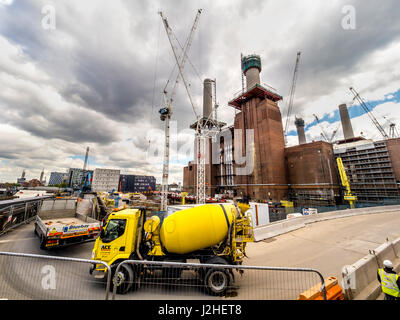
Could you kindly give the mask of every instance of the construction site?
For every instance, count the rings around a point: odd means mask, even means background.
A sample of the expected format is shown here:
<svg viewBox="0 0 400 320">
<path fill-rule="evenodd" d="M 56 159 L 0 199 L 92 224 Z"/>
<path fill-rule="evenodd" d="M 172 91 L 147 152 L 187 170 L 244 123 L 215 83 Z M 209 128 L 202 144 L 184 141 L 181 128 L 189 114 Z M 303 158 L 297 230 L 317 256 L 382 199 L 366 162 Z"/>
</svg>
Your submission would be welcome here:
<svg viewBox="0 0 400 320">
<path fill-rule="evenodd" d="M 345 205 L 343 188 L 337 163 L 337 158 L 342 158 L 345 170 L 349 180 L 351 190 L 357 198 L 357 202 L 365 205 L 370 204 L 399 203 L 400 165 L 399 161 L 400 139 L 393 135 L 389 136 L 382 128 L 362 98 L 355 91 L 355 99 L 359 100 L 383 136 L 383 140 L 375 141 L 354 135 L 352 125 L 346 105 L 339 105 L 339 109 L 344 137 L 334 141 L 306 141 L 304 119 L 295 117 L 299 145 L 287 147 L 285 143 L 288 125 L 283 127 L 281 107 L 277 104 L 283 99 L 274 89 L 260 85 L 262 62 L 259 55 L 242 56 L 242 73 L 246 84 L 241 93 L 229 100 L 229 107 L 235 108 L 236 112 L 231 126 L 221 126 L 209 137 L 205 154 L 204 184 L 207 196 L 214 198 L 216 194 L 231 197 L 247 198 L 257 202 L 280 203 L 290 201 L 295 207 L 310 206 L 326 206 Z M 193 159 L 183 170 L 183 190 L 191 194 L 196 194 L 199 168 L 196 159 L 202 158 L 196 149 Z M 207 78 L 204 82 L 203 116 L 215 122 L 212 101 L 212 91 Z M 239 164 L 237 158 L 245 158 L 247 153 L 247 160 L 253 161 L 251 173 L 238 175 L 236 171 L 244 166 Z M 298 52 L 290 99 L 292 104 L 300 54 Z M 252 141 L 246 141 L 248 130 L 252 130 Z M 287 122 L 291 117 L 291 105 L 288 106 Z"/>
<path fill-rule="evenodd" d="M 158 12 L 174 58 L 173 71 L 161 94 L 163 100 L 156 119 L 164 126 L 162 163 L 154 163 L 151 174 L 162 171 L 162 183 L 157 185 L 155 176 L 103 167 L 89 169 L 89 145 L 81 168 L 73 167 L 64 172 L 51 172 L 48 185 L 42 168 L 40 178 L 26 182 L 24 169 L 13 188 L 8 184 L 1 189 L 0 215 L 0 299 L 69 300 L 129 300 L 133 301 L 173 299 L 179 303 L 183 300 L 218 301 L 211 313 L 203 304 L 203 314 L 228 315 L 226 302 L 231 301 L 230 315 L 241 315 L 241 300 L 377 300 L 400 297 L 398 272 L 400 268 L 399 212 L 400 208 L 400 137 L 393 122 L 387 131 L 371 105 L 352 87 L 348 88 L 353 98 L 351 103 L 335 103 L 337 128 L 329 133 L 318 116 L 298 107 L 295 98 L 302 53 L 296 48 L 295 64 L 290 77 L 290 93 L 286 95 L 263 82 L 263 61 L 268 59 L 258 54 L 240 54 L 240 77 L 234 80 L 242 90 L 231 95 L 226 105 L 220 107 L 217 97 L 217 79 L 212 74 L 199 78 L 202 96 L 201 114 L 195 104 L 194 85 L 185 77 L 184 66 L 189 63 L 194 69 L 189 53 L 202 11 L 198 9 L 183 47 L 163 12 Z M 193 111 L 195 117 L 185 120 L 194 137 L 193 154 L 185 158 L 182 173 L 182 183 L 169 183 L 170 174 L 177 174 L 172 156 L 170 124 L 180 106 L 175 97 L 180 80 L 185 90 L 185 102 Z M 373 129 L 379 131 L 379 140 L 354 133 L 351 106 L 359 107 Z M 155 311 L 154 302 L 148 314 L 162 315 L 189 314 L 201 311 L 188 307 L 163 305 Z M 310 139 L 309 129 L 313 127 L 320 129 L 321 140 Z M 232 118 L 221 117 L 221 107 L 229 109 Z M 129 155 L 121 160 L 131 165 L 135 158 Z"/>
</svg>

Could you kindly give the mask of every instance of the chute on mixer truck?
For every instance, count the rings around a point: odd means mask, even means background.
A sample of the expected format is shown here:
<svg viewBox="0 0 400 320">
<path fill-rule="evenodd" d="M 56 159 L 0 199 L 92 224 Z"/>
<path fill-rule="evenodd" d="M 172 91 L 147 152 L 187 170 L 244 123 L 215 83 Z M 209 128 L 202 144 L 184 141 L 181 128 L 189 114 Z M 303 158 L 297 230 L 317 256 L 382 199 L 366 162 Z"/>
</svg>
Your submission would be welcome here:
<svg viewBox="0 0 400 320">
<path fill-rule="evenodd" d="M 113 279 L 117 279 L 117 293 L 124 293 L 137 288 L 137 283 L 145 280 L 146 274 L 150 273 L 156 269 L 162 269 L 164 266 L 122 264 L 116 276 L 115 273 L 118 265 L 125 260 L 165 261 L 185 263 L 190 259 L 197 259 L 201 264 L 240 265 L 244 261 L 246 243 L 254 240 L 251 217 L 245 214 L 233 204 L 207 204 L 178 211 L 165 218 L 161 223 L 157 216 L 146 217 L 146 208 L 126 209 L 111 213 L 105 222 L 100 235 L 96 240 L 92 254 L 92 259 L 103 261 L 110 265 Z M 234 280 L 232 268 L 226 269 L 208 267 L 198 271 L 197 276 L 204 286 L 207 292 L 212 295 L 222 295 Z M 105 277 L 107 270 L 103 265 L 94 264 L 90 272 L 97 277 Z M 182 264 L 177 270 L 182 271 L 186 268 Z"/>
</svg>

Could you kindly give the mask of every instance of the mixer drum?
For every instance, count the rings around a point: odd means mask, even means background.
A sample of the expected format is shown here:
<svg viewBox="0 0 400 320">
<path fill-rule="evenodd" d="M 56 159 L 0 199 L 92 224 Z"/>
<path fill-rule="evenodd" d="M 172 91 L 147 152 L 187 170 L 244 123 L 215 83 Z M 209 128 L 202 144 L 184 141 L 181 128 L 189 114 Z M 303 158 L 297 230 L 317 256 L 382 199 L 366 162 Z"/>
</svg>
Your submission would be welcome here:
<svg viewBox="0 0 400 320">
<path fill-rule="evenodd" d="M 160 232 L 161 241 L 165 249 L 170 253 L 181 254 L 185 254 L 210 247 L 219 243 L 227 237 L 228 233 L 228 220 L 230 226 L 237 213 L 234 205 L 230 204 L 226 204 L 218 205 L 211 204 L 194 207 L 175 212 L 164 220 Z M 225 214 L 223 209 L 225 209 Z"/>
</svg>

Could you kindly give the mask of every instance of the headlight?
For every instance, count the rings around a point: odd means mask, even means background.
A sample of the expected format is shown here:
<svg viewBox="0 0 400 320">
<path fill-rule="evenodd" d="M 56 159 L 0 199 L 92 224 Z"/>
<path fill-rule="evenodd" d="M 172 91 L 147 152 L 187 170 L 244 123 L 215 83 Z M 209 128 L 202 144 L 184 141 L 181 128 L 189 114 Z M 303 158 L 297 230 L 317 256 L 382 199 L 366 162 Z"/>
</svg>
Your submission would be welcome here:
<svg viewBox="0 0 400 320">
<path fill-rule="evenodd" d="M 95 251 L 92 251 L 92 257 L 90 258 L 94 259 L 95 257 Z"/>
</svg>

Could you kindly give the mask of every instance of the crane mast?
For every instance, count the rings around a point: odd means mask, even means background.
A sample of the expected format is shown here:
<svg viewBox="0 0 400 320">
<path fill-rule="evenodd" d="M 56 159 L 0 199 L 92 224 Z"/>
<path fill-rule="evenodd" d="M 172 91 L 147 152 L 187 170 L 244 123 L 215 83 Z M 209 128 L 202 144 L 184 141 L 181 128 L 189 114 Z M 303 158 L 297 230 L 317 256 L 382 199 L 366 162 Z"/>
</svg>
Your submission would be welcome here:
<svg viewBox="0 0 400 320">
<path fill-rule="evenodd" d="M 205 190 L 206 184 L 205 168 L 206 168 L 207 141 L 214 138 L 220 131 L 220 127 L 226 124 L 217 121 L 217 111 L 218 105 L 216 97 L 216 79 L 212 80 L 213 84 L 214 98 L 214 109 L 215 119 L 212 118 L 212 111 L 207 117 L 203 114 L 203 118 L 196 121 L 196 134 L 197 158 L 197 174 L 196 183 L 197 181 L 196 189 L 197 203 L 202 204 L 206 203 L 206 194 Z"/>
<path fill-rule="evenodd" d="M 287 143 L 287 138 L 289 122 L 290 117 L 292 110 L 294 98 L 295 90 L 297 81 L 298 69 L 300 58 L 301 52 L 298 52 L 297 54 L 295 66 L 290 94 L 288 106 L 286 121 L 284 132 L 285 142 L 286 145 Z"/>
<path fill-rule="evenodd" d="M 192 97 L 191 97 L 188 85 L 183 74 L 184 65 L 187 58 L 187 53 L 192 43 L 193 35 L 196 29 L 200 15 L 202 10 L 200 8 L 197 12 L 195 19 L 181 57 L 178 57 L 177 49 L 173 42 L 172 36 L 174 36 L 166 18 L 161 11 L 159 13 L 163 22 L 171 48 L 173 52 L 179 72 L 170 98 L 168 100 L 166 89 L 163 92 L 164 102 L 166 107 L 160 109 L 161 120 L 165 122 L 165 143 L 164 150 L 163 171 L 162 178 L 161 201 L 161 210 L 166 211 L 168 203 L 168 187 L 169 165 L 170 129 L 170 124 L 169 124 L 172 113 L 172 105 L 174 94 L 175 94 L 179 76 L 180 75 L 187 91 L 193 110 L 196 114 Z"/>
</svg>

